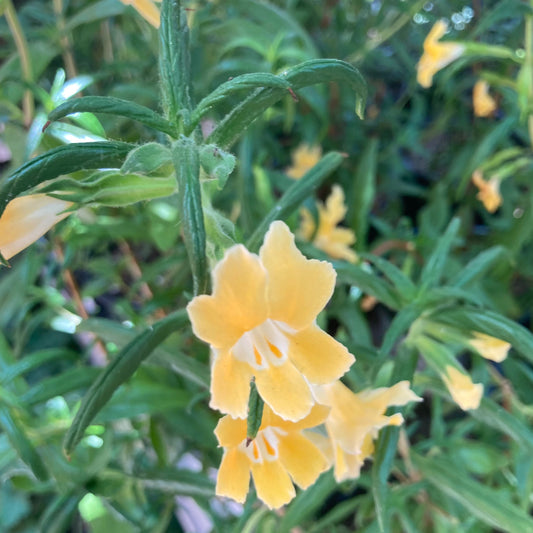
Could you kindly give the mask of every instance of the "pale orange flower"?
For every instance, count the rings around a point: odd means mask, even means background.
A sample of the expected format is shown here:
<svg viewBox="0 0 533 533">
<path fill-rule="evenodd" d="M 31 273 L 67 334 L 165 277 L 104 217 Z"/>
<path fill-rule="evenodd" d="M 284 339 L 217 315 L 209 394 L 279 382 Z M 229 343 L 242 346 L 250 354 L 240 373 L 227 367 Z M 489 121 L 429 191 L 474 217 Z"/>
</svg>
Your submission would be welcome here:
<svg viewBox="0 0 533 533">
<path fill-rule="evenodd" d="M 299 179 L 313 167 L 317 164 L 320 159 L 322 154 L 322 150 L 320 146 L 312 146 L 305 144 L 301 144 L 292 154 L 292 165 L 286 169 L 286 175 L 294 179 Z"/>
<path fill-rule="evenodd" d="M 450 365 L 446 365 L 442 378 L 452 398 L 459 406 L 462 410 L 478 409 L 483 393 L 483 385 L 473 383 L 469 375 L 462 372 L 458 369 Z"/>
<path fill-rule="evenodd" d="M 390 425 L 399 425 L 403 423 L 403 417 L 399 413 L 388 416 L 384 415 L 390 405 L 404 405 L 412 401 L 423 400 L 410 390 L 408 381 L 402 381 L 389 388 L 368 389 L 358 393 L 354 393 L 339 381 L 327 385 L 314 387 L 315 396 L 319 403 L 329 406 L 331 410 L 326 420 L 326 427 L 330 440 L 333 454 L 334 474 L 337 481 L 357 478 L 364 461 L 375 451 L 373 442 L 381 428 Z"/>
<path fill-rule="evenodd" d="M 423 87 L 427 88 L 432 85 L 433 77 L 437 72 L 461 56 L 465 49 L 463 45 L 451 42 L 439 42 L 447 30 L 447 23 L 443 20 L 438 20 L 430 31 L 423 44 L 424 52 L 417 66 L 417 81 Z"/>
<path fill-rule="evenodd" d="M 315 402 L 309 384 L 324 384 L 336 380 L 347 371 L 354 359 L 345 347 L 317 326 L 314 320 L 332 295 L 336 274 L 330 263 L 306 259 L 296 247 L 292 233 L 282 221 L 272 223 L 258 255 L 251 253 L 242 245 L 232 246 L 213 272 L 213 294 L 195 297 L 187 307 L 194 333 L 212 347 L 213 356 L 210 406 L 236 418 L 246 418 L 250 381 L 254 375 L 259 394 L 277 415 L 287 420 L 296 421 L 306 416 Z"/>
<path fill-rule="evenodd" d="M 8 203 L 0 219 L 0 252 L 5 260 L 9 259 L 39 239 L 53 226 L 72 213 L 64 211 L 73 205 L 72 203 L 50 197 L 44 194 L 34 194 L 30 195 L 17 197 Z"/>
<path fill-rule="evenodd" d="M 478 169 L 472 173 L 472 181 L 479 190 L 477 197 L 483 204 L 486 210 L 490 213 L 494 213 L 499 208 L 503 201 L 500 191 L 500 181 L 495 175 L 488 181 L 485 180 L 481 171 Z"/>
<path fill-rule="evenodd" d="M 124 4 L 128 5 L 132 5 L 139 14 L 149 23 L 156 28 L 159 28 L 160 24 L 160 13 L 159 9 L 152 0 L 121 0 Z"/>
<path fill-rule="evenodd" d="M 501 362 L 506 359 L 508 352 L 511 347 L 511 344 L 503 340 L 478 332 L 472 332 L 473 338 L 468 341 L 468 344 L 473 348 L 484 358 L 497 362 Z"/>
<path fill-rule="evenodd" d="M 338 185 L 334 185 L 331 193 L 324 204 L 318 201 L 317 206 L 319 215 L 318 226 L 318 230 L 311 214 L 307 209 L 303 208 L 301 211 L 302 220 L 298 236 L 304 240 L 311 241 L 317 248 L 322 250 L 333 258 L 340 259 L 344 259 L 350 262 L 355 263 L 357 259 L 357 255 L 351 247 L 355 242 L 356 238 L 354 233 L 351 229 L 336 227 L 344 219 L 347 209 L 344 203 L 344 194 L 342 188 Z"/>
<path fill-rule="evenodd" d="M 245 420 L 233 418 L 227 415 L 220 419 L 215 431 L 220 446 L 224 447 L 224 454 L 217 477 L 216 494 L 220 496 L 227 496 L 243 504 L 249 489 L 250 472 L 253 479 L 257 495 L 269 508 L 277 508 L 288 503 L 296 495 L 293 482 L 303 489 L 313 484 L 321 473 L 329 468 L 330 464 L 325 456 L 315 444 L 302 433 L 303 430 L 323 423 L 329 411 L 327 407 L 315 405 L 307 416 L 297 422 L 288 422 L 275 415 L 266 405 L 264 409 L 262 422 L 257 435 L 251 442 L 246 441 L 247 425 Z"/>
<path fill-rule="evenodd" d="M 481 117 L 487 117 L 493 114 L 497 107 L 496 101 L 489 93 L 489 86 L 487 82 L 483 80 L 478 80 L 474 86 L 473 91 L 473 106 L 475 115 Z"/>
</svg>

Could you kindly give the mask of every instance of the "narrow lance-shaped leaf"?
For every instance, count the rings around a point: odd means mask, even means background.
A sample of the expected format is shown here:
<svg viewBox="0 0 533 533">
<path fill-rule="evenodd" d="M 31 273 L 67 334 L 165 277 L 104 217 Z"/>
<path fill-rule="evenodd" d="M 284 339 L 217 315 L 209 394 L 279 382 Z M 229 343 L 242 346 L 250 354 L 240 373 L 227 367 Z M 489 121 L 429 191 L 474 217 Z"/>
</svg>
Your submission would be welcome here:
<svg viewBox="0 0 533 533">
<path fill-rule="evenodd" d="M 49 122 L 53 122 L 73 113 L 85 112 L 109 114 L 126 117 L 139 122 L 164 133 L 175 136 L 175 132 L 173 126 L 164 118 L 150 109 L 146 107 L 133 102 L 113 97 L 103 96 L 88 96 L 68 100 L 57 107 L 48 116 Z"/>
<path fill-rule="evenodd" d="M 152 352 L 158 346 L 173 332 L 187 323 L 188 319 L 186 312 L 182 310 L 177 312 L 154 324 L 128 344 L 103 371 L 87 392 L 68 432 L 64 441 L 65 454 L 69 455 L 83 436 L 86 428 L 90 425 L 95 416 L 109 400 L 120 385 L 129 379 L 141 364 Z"/>
<path fill-rule="evenodd" d="M 247 429 L 247 445 L 255 438 L 261 425 L 264 405 L 264 403 L 259 394 L 254 380 L 252 380 L 250 384 L 250 393 L 248 406 Z"/>
<path fill-rule="evenodd" d="M 366 83 L 358 70 L 346 62 L 330 59 L 318 59 L 304 62 L 283 72 L 280 76 L 289 82 L 293 91 L 319 83 L 326 83 L 331 81 L 346 82 L 353 88 L 356 94 L 356 113 L 362 118 L 366 101 L 367 93 Z M 267 87 L 269 88 L 258 89 L 242 103 L 233 109 L 218 126 L 209 137 L 207 142 L 219 145 L 223 148 L 229 148 L 252 122 L 266 110 L 286 95 L 288 91 L 281 88 Z"/>
<path fill-rule="evenodd" d="M 181 120 L 187 122 L 187 116 L 191 108 L 189 30 L 185 13 L 181 6 L 181 0 L 163 0 L 161 10 L 160 43 L 160 53 L 159 64 L 163 105 L 166 117 L 173 123 L 179 122 L 178 118 L 181 114 Z"/>
<path fill-rule="evenodd" d="M 128 152 L 134 147 L 130 144 L 119 142 L 96 142 L 92 143 L 77 143 L 61 146 L 31 160 L 20 167 L 5 181 L 0 191 L 0 215 L 2 214 L 7 204 L 18 195 L 45 181 L 50 180 L 64 174 L 68 174 L 79 170 L 109 167 L 120 167 Z"/>
<path fill-rule="evenodd" d="M 183 136 L 172 146 L 172 156 L 178 184 L 183 233 L 193 277 L 195 295 L 206 292 L 208 282 L 206 248 L 206 235 L 201 197 L 200 176 L 200 168 L 198 148 L 192 140 Z"/>
<path fill-rule="evenodd" d="M 262 241 L 264 236 L 270 225 L 274 220 L 283 219 L 290 215 L 302 202 L 306 198 L 321 184 L 324 179 L 340 165 L 343 160 L 343 156 L 337 152 L 330 152 L 323 157 L 317 164 L 300 179 L 294 182 L 287 190 L 281 198 L 258 226 L 247 242 L 247 248 L 253 251 L 257 249 Z"/>
</svg>

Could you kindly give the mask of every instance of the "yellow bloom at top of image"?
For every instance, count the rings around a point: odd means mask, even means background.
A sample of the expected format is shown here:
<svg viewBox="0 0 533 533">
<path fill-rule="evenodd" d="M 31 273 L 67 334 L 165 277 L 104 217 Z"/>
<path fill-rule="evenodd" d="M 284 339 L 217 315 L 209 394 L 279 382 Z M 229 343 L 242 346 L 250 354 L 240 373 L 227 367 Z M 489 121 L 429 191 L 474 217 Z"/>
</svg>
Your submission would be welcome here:
<svg viewBox="0 0 533 533">
<path fill-rule="evenodd" d="M 439 20 L 434 25 L 427 36 L 423 44 L 424 52 L 417 66 L 417 81 L 423 87 L 427 88 L 432 85 L 433 77 L 437 72 L 461 56 L 465 49 L 463 45 L 451 42 L 439 42 L 446 32 L 448 27 L 444 20 Z"/>
<path fill-rule="evenodd" d="M 39 239 L 53 226 L 71 213 L 63 212 L 74 204 L 69 202 L 53 198 L 44 194 L 34 194 L 15 198 L 8 203 L 0 219 L 0 252 L 5 260 L 9 259 Z"/>
<path fill-rule="evenodd" d="M 321 147 L 317 145 L 312 146 L 306 144 L 302 144 L 291 154 L 292 161 L 292 165 L 286 169 L 286 175 L 294 179 L 299 179 L 313 167 L 317 164 L 321 157 L 322 153 Z"/>
<path fill-rule="evenodd" d="M 128 5 L 132 5 L 137 12 L 149 23 L 156 28 L 159 28 L 160 24 L 160 13 L 159 9 L 152 0 L 121 0 L 124 4 Z"/>
<path fill-rule="evenodd" d="M 496 101 L 489 93 L 489 86 L 487 82 L 483 80 L 478 80 L 474 86 L 473 91 L 473 104 L 474 114 L 479 117 L 487 117 L 493 114 L 497 107 Z"/>
<path fill-rule="evenodd" d="M 478 332 L 472 332 L 473 338 L 468 341 L 468 344 L 472 347 L 484 358 L 497 362 L 501 362 L 506 359 L 508 352 L 511 347 L 511 344 L 503 340 Z"/>
<path fill-rule="evenodd" d="M 195 335 L 211 345 L 213 353 L 210 406 L 236 418 L 246 418 L 251 377 L 255 376 L 257 390 L 264 401 L 280 418 L 296 421 L 308 415 L 314 403 L 310 384 L 328 384 L 344 374 L 355 359 L 344 346 L 318 327 L 314 321 L 331 297 L 335 284 L 336 274 L 331 264 L 323 261 L 305 259 L 294 243 L 294 236 L 283 222 L 277 221 L 271 224 L 258 255 L 251 253 L 242 244 L 231 247 L 213 271 L 213 291 L 211 295 L 199 295 L 188 304 L 187 309 Z"/>
<path fill-rule="evenodd" d="M 220 445 L 225 449 L 217 478 L 216 495 L 229 497 L 241 503 L 245 501 L 249 488 L 250 472 L 253 479 L 257 495 L 269 508 L 278 508 L 288 503 L 296 495 L 293 482 L 303 489 L 313 484 L 321 473 L 329 468 L 330 464 L 326 457 L 320 450 L 302 431 L 323 423 L 329 411 L 327 407 L 315 405 L 307 416 L 297 422 L 288 422 L 278 417 L 265 405 L 262 422 L 256 437 L 249 443 L 246 437 L 247 429 L 246 420 L 232 418 L 228 414 L 219 420 L 215 433 Z"/>
<path fill-rule="evenodd" d="M 302 220 L 298 236 L 304 240 L 312 241 L 313 245 L 335 259 L 344 259 L 350 262 L 355 263 L 357 259 L 357 255 L 351 247 L 356 241 L 356 236 L 351 229 L 338 227 L 336 226 L 344 219 L 347 209 L 344 202 L 344 194 L 342 188 L 338 185 L 334 185 L 331 193 L 324 204 L 320 202 L 317 203 L 318 212 L 319 216 L 317 228 L 310 212 L 304 208 L 301 211 Z"/>
<path fill-rule="evenodd" d="M 389 416 L 385 415 L 386 410 L 393 405 L 401 406 L 413 401 L 422 401 L 409 387 L 409 381 L 402 381 L 389 388 L 370 389 L 355 393 L 339 381 L 327 385 L 314 387 L 314 391 L 317 401 L 332 408 L 326 420 L 326 428 L 331 441 L 334 460 L 334 474 L 337 481 L 357 478 L 364 461 L 373 453 L 374 447 L 373 442 L 381 428 L 390 425 L 399 425 L 403 423 L 403 417 L 399 413 Z"/>
<path fill-rule="evenodd" d="M 469 375 L 462 372 L 451 365 L 447 365 L 442 378 L 452 398 L 459 406 L 462 410 L 478 409 L 483 393 L 483 385 L 473 383 Z"/>
<path fill-rule="evenodd" d="M 493 213 L 499 208 L 503 201 L 500 191 L 500 180 L 495 176 L 488 181 L 485 180 L 481 171 L 477 169 L 473 172 L 472 181 L 479 191 L 476 197 L 481 201 L 488 212 Z"/>
</svg>

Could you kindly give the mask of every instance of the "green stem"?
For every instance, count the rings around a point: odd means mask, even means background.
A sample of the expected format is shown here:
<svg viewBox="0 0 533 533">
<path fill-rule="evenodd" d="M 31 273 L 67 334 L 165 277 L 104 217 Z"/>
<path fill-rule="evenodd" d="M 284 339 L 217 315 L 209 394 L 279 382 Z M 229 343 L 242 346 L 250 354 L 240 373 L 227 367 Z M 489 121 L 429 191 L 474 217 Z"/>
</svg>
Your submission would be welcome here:
<svg viewBox="0 0 533 533">
<path fill-rule="evenodd" d="M 525 18 L 525 63 L 529 66 L 528 72 L 531 77 L 533 70 L 533 17 L 530 15 L 526 15 Z M 533 115 L 529 113 L 528 120 L 528 131 L 532 148 L 533 146 Z M 530 101 L 533 97 L 533 80 L 529 79 L 528 82 L 528 97 Z M 533 8 L 533 0 L 530 0 L 530 4 Z"/>
<path fill-rule="evenodd" d="M 23 31 L 17 16 L 16 11 L 11 0 L 4 0 L 4 13 L 14 40 L 20 59 L 22 72 L 24 81 L 28 83 L 33 83 L 33 78 L 32 69 L 28 45 Z M 24 92 L 22 104 L 23 110 L 23 119 L 25 126 L 29 126 L 32 122 L 34 111 L 34 106 L 33 95 L 29 89 Z"/>
</svg>

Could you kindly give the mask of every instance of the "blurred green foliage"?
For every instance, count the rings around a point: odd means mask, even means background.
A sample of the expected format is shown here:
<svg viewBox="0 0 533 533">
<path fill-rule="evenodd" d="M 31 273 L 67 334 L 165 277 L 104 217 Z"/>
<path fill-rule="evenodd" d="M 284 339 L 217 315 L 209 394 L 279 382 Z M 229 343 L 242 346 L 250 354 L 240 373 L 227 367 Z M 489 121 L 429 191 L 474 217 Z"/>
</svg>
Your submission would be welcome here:
<svg viewBox="0 0 533 533">
<path fill-rule="evenodd" d="M 122 98 L 161 113 L 158 34 L 137 12 L 117 0 L 17 1 L 16 13 L 26 45 L 18 41 L 8 16 L 12 1 L 2 1 L 0 11 L 0 152 L 3 181 L 31 158 L 72 143 L 118 141 L 127 155 L 122 172 L 73 165 L 45 188 L 78 203 L 80 209 L 0 271 L 0 532 L 236 532 L 305 531 L 312 532 L 533 531 L 530 515 L 533 478 L 533 336 L 531 332 L 533 293 L 532 97 L 533 9 L 527 2 L 379 0 L 232 0 L 185 2 L 190 25 L 192 105 L 241 74 L 263 73 L 263 83 L 282 84 L 279 77 L 305 61 L 332 58 L 353 64 L 367 83 L 368 98 L 363 121 L 355 113 L 353 86 L 337 80 L 302 88 L 279 98 L 242 131 L 214 130 L 196 164 L 202 166 L 207 263 L 195 273 L 195 227 L 171 177 L 172 153 L 158 121 L 85 111 L 45 126 L 49 114 L 76 95 Z M 338 485 L 328 472 L 280 512 L 267 511 L 251 496 L 243 507 L 214 496 L 214 473 L 221 458 L 213 432 L 218 415 L 208 408 L 209 349 L 195 339 L 182 312 L 209 269 L 235 241 L 257 247 L 271 218 L 282 217 L 296 230 L 301 204 L 316 214 L 315 199 L 326 199 L 333 183 L 342 184 L 348 209 L 344 224 L 356 232 L 360 264 L 333 261 L 338 276 L 336 292 L 320 319 L 322 327 L 345 344 L 358 360 L 344 379 L 355 391 L 410 379 L 425 402 L 404 409 L 405 427 L 382 430 L 373 462 L 367 462 L 359 479 Z M 461 412 L 412 339 L 423 320 L 454 328 L 465 335 L 474 330 L 511 342 L 513 349 L 504 363 L 493 363 L 471 354 L 452 339 L 446 348 L 486 390 L 479 409 Z M 448 39 L 478 45 L 438 74 L 429 90 L 416 85 L 416 67 L 430 26 L 442 17 L 451 21 Z M 291 163 L 291 153 L 301 144 L 320 145 L 326 155 L 306 184 L 289 180 L 283 172 Z M 491 215 L 478 199 L 470 178 L 476 168 L 501 180 L 502 206 Z M 489 118 L 474 117 L 471 89 L 479 78 L 489 82 L 499 109 Z M 228 91 L 203 117 L 202 128 L 219 125 L 250 93 Z M 302 241 L 301 248 L 307 256 L 328 259 L 323 252 Z M 82 420 L 73 417 L 93 400 L 101 403 Z M 108 375 L 114 379 L 104 398 L 100 393 Z M 20 62 L 25 45 L 29 71 Z M 503 46 L 514 59 L 497 56 Z"/>
</svg>

